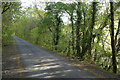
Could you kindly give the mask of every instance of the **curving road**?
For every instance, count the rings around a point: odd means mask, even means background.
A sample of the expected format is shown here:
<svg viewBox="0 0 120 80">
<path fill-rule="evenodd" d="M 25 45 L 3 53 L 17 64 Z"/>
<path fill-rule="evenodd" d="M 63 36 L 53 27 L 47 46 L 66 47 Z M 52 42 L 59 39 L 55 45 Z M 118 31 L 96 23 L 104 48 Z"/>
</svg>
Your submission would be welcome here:
<svg viewBox="0 0 120 80">
<path fill-rule="evenodd" d="M 86 71 L 82 70 L 75 66 L 74 66 L 71 64 L 59 59 L 53 55 L 37 46 L 32 44 L 29 42 L 18 37 L 13 35 L 14 38 L 16 43 L 17 49 L 19 53 L 20 59 L 20 64 L 22 64 L 22 66 L 20 66 L 22 70 L 21 69 L 21 74 L 25 77 L 29 78 L 33 77 L 34 78 L 97 78 L 97 77 L 90 73 Z"/>
</svg>

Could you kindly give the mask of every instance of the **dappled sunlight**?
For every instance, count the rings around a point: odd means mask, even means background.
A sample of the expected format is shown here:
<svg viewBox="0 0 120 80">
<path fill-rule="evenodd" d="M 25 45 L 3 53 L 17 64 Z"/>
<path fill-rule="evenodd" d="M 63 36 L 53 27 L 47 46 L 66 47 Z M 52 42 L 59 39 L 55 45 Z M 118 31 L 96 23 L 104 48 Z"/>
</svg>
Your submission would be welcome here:
<svg viewBox="0 0 120 80">
<path fill-rule="evenodd" d="M 59 65 L 48 66 L 44 66 L 44 64 L 42 67 L 38 66 L 40 67 L 35 67 L 31 68 L 33 67 L 27 68 L 26 69 L 30 72 L 40 70 L 45 70 L 55 68 L 59 68 L 61 66 Z"/>
<path fill-rule="evenodd" d="M 35 56 L 31 58 L 33 59 L 28 58 L 27 57 L 24 61 L 29 63 L 30 61 L 30 64 L 25 66 L 26 68 L 24 70 L 23 75 L 25 73 L 27 77 L 39 77 L 48 78 L 61 77 L 59 76 L 64 77 L 67 75 L 72 74 L 70 73 L 76 70 L 68 69 L 69 67 L 68 68 L 66 67 L 71 65 L 67 63 L 62 64 L 64 63 L 62 63 L 63 61 L 57 59 L 52 56 L 36 57 L 40 55 L 38 54 L 37 56 L 33 55 Z M 30 53 L 25 53 L 20 55 L 24 58 L 25 57 L 27 56 L 24 54 L 28 54 Z M 44 54 L 46 54 L 45 52 Z M 79 71 L 78 69 L 77 71 Z"/>
<path fill-rule="evenodd" d="M 58 59 L 46 59 L 41 61 L 42 62 L 47 62 L 45 61 L 49 62 L 47 61 L 53 61 Z"/>
<path fill-rule="evenodd" d="M 59 62 L 58 59 L 49 59 L 49 56 L 48 59 L 44 59 L 46 58 L 43 59 L 44 58 L 42 57 L 38 59 L 37 62 L 38 60 L 42 62 L 37 63 L 27 67 L 26 69 L 25 67 L 26 72 L 24 73 L 28 74 L 27 77 L 36 77 L 49 78 L 62 77 L 66 77 L 68 75 L 72 74 L 72 72 L 76 71 L 76 70 L 70 69 L 64 68 L 68 66 L 67 64 L 62 64 L 60 60 Z M 40 60 L 42 58 L 43 60 Z M 77 71 L 81 71 L 79 70 L 77 70 Z"/>
<path fill-rule="evenodd" d="M 24 76 L 28 77 L 47 78 L 56 78 L 60 77 L 63 78 L 61 77 L 66 78 L 75 78 L 84 77 L 86 73 L 88 74 L 88 77 L 94 77 L 94 76 L 86 72 L 81 70 L 78 68 L 72 65 L 61 60 L 57 58 L 53 55 L 46 51 L 28 42 L 15 36 L 15 41 L 16 39 L 17 46 L 20 51 L 19 52 L 20 59 L 22 66 L 24 69 L 21 70 L 21 73 L 25 75 Z M 80 72 L 84 74 L 79 74 L 77 73 L 81 73 Z M 22 42 L 22 46 L 21 44 Z"/>
<path fill-rule="evenodd" d="M 41 73 L 43 74 L 38 74 L 27 76 L 30 77 L 35 77 L 45 75 L 49 73 Z"/>
</svg>

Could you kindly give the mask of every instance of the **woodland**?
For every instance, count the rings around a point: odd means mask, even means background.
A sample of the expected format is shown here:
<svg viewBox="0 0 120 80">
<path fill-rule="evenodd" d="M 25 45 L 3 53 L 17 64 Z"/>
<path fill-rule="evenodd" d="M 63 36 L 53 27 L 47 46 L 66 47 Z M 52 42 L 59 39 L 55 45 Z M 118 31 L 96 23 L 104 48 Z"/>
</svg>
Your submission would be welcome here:
<svg viewBox="0 0 120 80">
<path fill-rule="evenodd" d="M 87 61 L 100 67 L 101 68 L 114 73 L 119 74 L 120 74 L 120 1 L 116 2 L 74 2 L 70 3 L 58 2 L 53 2 L 37 3 L 33 5 L 35 6 L 30 6 L 24 9 L 22 9 L 21 2 L 2 2 L 2 13 L 1 11 L 2 17 L 2 47 L 7 46 L 12 39 L 11 35 L 15 35 L 28 41 L 39 46 L 47 48 L 51 50 L 59 52 L 61 54 L 63 54 L 77 60 L 82 61 Z M 45 6 L 44 10 L 39 8 L 37 4 L 45 4 Z M 68 17 L 68 23 L 64 22 L 66 14 Z"/>
</svg>

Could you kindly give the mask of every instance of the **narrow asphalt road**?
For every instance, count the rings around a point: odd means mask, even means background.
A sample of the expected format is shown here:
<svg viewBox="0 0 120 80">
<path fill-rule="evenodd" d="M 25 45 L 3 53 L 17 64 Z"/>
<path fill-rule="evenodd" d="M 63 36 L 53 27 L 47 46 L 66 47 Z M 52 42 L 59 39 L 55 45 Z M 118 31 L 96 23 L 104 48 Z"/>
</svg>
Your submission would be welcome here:
<svg viewBox="0 0 120 80">
<path fill-rule="evenodd" d="M 21 74 L 27 78 L 97 78 L 97 77 L 90 73 L 86 71 L 82 70 L 75 66 L 74 66 L 71 64 L 59 59 L 53 55 L 37 46 L 32 44 L 31 43 L 20 38 L 16 36 L 13 36 L 15 40 L 17 48 L 19 53 L 20 59 L 20 64 L 22 64 L 21 69 L 22 67 Z"/>
</svg>

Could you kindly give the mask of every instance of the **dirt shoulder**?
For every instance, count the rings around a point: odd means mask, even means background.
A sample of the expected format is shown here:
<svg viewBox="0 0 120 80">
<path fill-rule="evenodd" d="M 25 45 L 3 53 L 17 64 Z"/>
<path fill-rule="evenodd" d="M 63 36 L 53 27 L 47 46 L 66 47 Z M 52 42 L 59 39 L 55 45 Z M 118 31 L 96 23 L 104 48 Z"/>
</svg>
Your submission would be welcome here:
<svg viewBox="0 0 120 80">
<path fill-rule="evenodd" d="M 8 46 L 3 47 L 2 50 L 2 78 L 17 78 L 21 77 L 20 69 L 19 65 L 20 67 L 19 56 L 17 52 L 16 46 L 14 41 L 11 41 Z"/>
<path fill-rule="evenodd" d="M 64 60 L 65 61 L 74 65 L 75 66 L 79 67 L 79 68 L 89 72 L 101 78 L 113 78 L 117 79 L 115 78 L 120 79 L 120 77 L 119 76 L 115 74 L 102 69 L 95 65 L 88 62 L 84 62 L 78 61 L 66 56 L 66 55 L 58 53 L 60 52 L 51 51 L 51 50 L 46 48 L 40 47 L 41 48 L 45 50 L 50 52 L 52 54 L 60 59 Z"/>
</svg>

